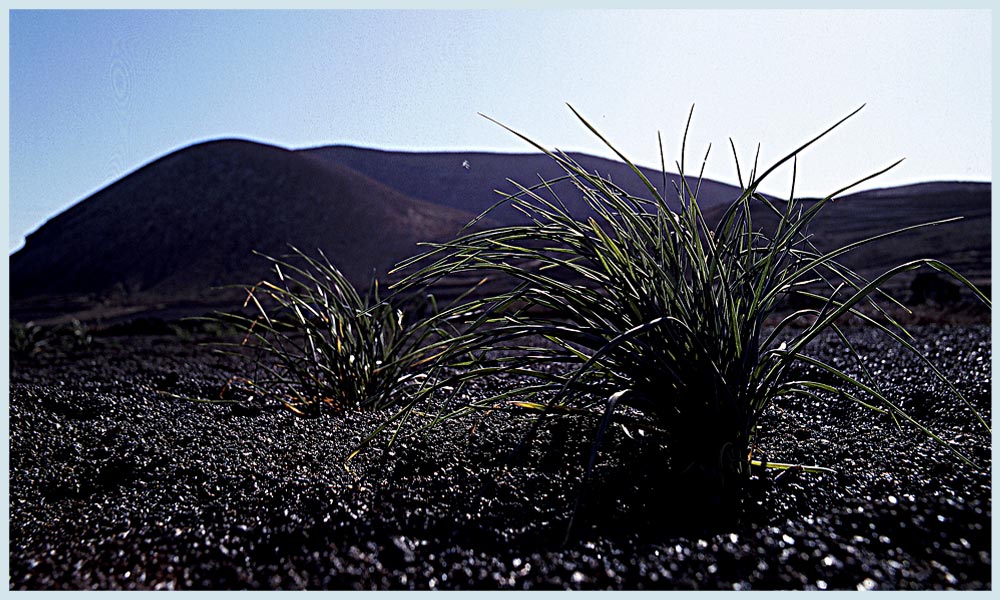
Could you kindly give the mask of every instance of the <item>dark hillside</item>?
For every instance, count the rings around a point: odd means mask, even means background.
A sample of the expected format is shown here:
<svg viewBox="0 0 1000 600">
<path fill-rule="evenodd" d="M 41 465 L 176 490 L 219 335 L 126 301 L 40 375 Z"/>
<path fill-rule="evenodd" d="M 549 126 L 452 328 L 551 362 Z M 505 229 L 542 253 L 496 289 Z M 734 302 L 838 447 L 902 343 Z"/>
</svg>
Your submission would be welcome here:
<svg viewBox="0 0 1000 600">
<path fill-rule="evenodd" d="M 513 194 L 519 190 L 508 179 L 527 187 L 565 175 L 555 161 L 542 154 L 507 154 L 476 152 L 390 152 L 346 146 L 330 146 L 299 151 L 332 164 L 345 165 L 409 196 L 478 214 L 503 198 L 493 190 Z M 632 170 L 625 164 L 585 154 L 569 153 L 570 157 L 590 171 L 610 179 L 630 194 L 642 198 L 650 198 L 651 194 Z M 702 183 L 699 197 L 705 207 L 728 203 L 740 194 L 738 187 L 707 180 Z M 554 188 L 570 209 L 579 214 L 584 205 L 569 184 Z M 506 224 L 526 221 L 521 213 L 509 207 L 500 207 L 491 215 L 494 220 Z M 644 175 L 662 194 L 663 174 L 657 169 L 642 168 Z M 671 180 L 679 183 L 677 175 L 668 175 L 666 199 L 676 208 L 676 195 Z"/>
<path fill-rule="evenodd" d="M 25 313 L 60 300 L 93 306 L 114 304 L 134 306 L 207 300 L 213 286 L 256 282 L 269 267 L 253 250 L 275 255 L 287 252 L 290 243 L 309 253 L 319 248 L 356 283 L 366 282 L 374 271 L 383 271 L 417 250 L 417 241 L 447 239 L 469 221 L 470 214 L 413 199 L 344 167 L 320 163 L 302 154 L 246 141 L 224 140 L 195 145 L 163 157 L 127 176 L 56 217 L 28 237 L 24 248 L 10 257 L 12 313 Z"/>
<path fill-rule="evenodd" d="M 830 248 L 892 229 L 961 216 L 959 221 L 907 233 L 853 252 L 848 262 L 862 268 L 882 272 L 894 265 L 918 258 L 937 258 L 974 280 L 989 281 L 991 269 L 991 183 L 934 182 L 861 192 L 837 201 L 826 209 L 817 224 Z"/>
<path fill-rule="evenodd" d="M 865 191 L 845 196 L 826 205 L 809 232 L 817 248 L 827 251 L 882 233 L 914 225 L 958 217 L 958 221 L 911 231 L 858 248 L 843 257 L 841 262 L 870 277 L 874 277 L 897 265 L 920 258 L 933 258 L 944 262 L 980 285 L 989 286 L 991 269 L 991 183 L 932 182 L 920 184 Z M 767 231 L 773 229 L 776 217 L 761 206 L 754 212 L 755 224 Z M 899 279 L 907 284 L 912 280 L 912 275 Z"/>
</svg>

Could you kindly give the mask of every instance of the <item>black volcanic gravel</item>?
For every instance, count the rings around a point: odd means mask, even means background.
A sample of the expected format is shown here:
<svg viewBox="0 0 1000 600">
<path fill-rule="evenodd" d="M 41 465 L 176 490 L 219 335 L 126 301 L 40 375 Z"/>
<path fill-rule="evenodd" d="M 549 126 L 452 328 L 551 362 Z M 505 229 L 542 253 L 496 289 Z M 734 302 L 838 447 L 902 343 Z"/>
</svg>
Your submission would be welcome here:
<svg viewBox="0 0 1000 600">
<path fill-rule="evenodd" d="M 698 533 L 683 533 L 665 509 L 665 498 L 686 493 L 657 478 L 658 445 L 651 438 L 613 427 L 585 492 L 570 538 L 563 540 L 597 422 L 579 419 L 546 425 L 525 458 L 509 459 L 524 422 L 498 413 L 451 423 L 389 449 L 373 448 L 352 461 L 352 473 L 342 467 L 343 456 L 383 415 L 351 415 L 344 419 L 302 419 L 285 411 L 198 404 L 159 393 L 215 398 L 235 367 L 231 358 L 215 356 L 191 340 L 173 336 L 96 337 L 89 347 L 13 360 L 10 389 L 10 589 L 828 589 L 991 589 L 991 436 L 931 376 L 928 368 L 869 330 L 851 334 L 901 406 L 981 464 L 982 472 L 961 465 L 920 432 L 841 400 L 779 401 L 764 418 L 762 449 L 771 460 L 834 467 L 838 475 L 764 473 L 752 478 L 742 521 Z M 927 326 L 916 329 L 918 343 L 990 421 L 991 347 L 989 326 Z M 820 340 L 815 352 L 831 361 L 847 360 L 831 341 Z"/>
</svg>

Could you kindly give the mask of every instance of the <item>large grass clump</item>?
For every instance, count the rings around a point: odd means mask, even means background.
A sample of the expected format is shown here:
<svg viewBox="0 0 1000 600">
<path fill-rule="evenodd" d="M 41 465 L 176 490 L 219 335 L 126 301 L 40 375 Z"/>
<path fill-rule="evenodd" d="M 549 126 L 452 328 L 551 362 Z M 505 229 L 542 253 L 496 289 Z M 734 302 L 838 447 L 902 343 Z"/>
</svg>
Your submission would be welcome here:
<svg viewBox="0 0 1000 600">
<path fill-rule="evenodd" d="M 847 399 L 936 435 L 907 415 L 863 365 L 841 324 L 852 317 L 878 328 L 908 350 L 920 355 L 907 331 L 881 305 L 898 303 L 880 290 L 888 280 L 918 268 L 933 269 L 959 280 L 989 306 L 990 301 L 960 274 L 939 261 L 927 258 L 901 264 L 870 280 L 844 266 L 839 260 L 856 248 L 913 228 L 892 231 L 836 249 L 820 250 L 811 243 L 810 228 L 825 205 L 847 190 L 888 170 L 883 169 L 818 200 L 802 201 L 793 195 L 780 201 L 757 192 L 763 180 L 858 111 L 856 111 L 758 174 L 756 163 L 741 191 L 716 222 L 708 222 L 697 201 L 701 176 L 691 177 L 685 169 L 683 144 L 677 179 L 668 195 L 665 163 L 659 188 L 576 112 L 576 116 L 636 173 L 649 195 L 644 198 L 629 195 L 612 182 L 583 168 L 566 154 L 547 149 L 514 131 L 565 169 L 564 178 L 527 187 L 504 199 L 527 216 L 531 223 L 467 233 L 402 265 L 421 269 L 401 283 L 403 289 L 470 272 L 512 283 L 506 290 L 469 301 L 446 317 L 464 321 L 442 358 L 462 369 L 449 383 L 509 373 L 521 384 L 488 398 L 441 400 L 452 404 L 433 408 L 439 418 L 504 407 L 536 410 L 540 417 L 587 414 L 596 415 L 589 472 L 602 437 L 617 418 L 638 416 L 664 436 L 671 460 L 661 467 L 710 505 L 727 505 L 737 498 L 751 466 L 760 417 L 779 395 Z M 855 373 L 810 355 L 809 344 L 824 332 L 831 332 L 860 369 Z M 590 214 L 571 214 L 559 197 L 567 180 L 586 201 Z M 781 316 L 778 311 L 792 294 L 810 298 L 809 306 Z M 776 225 L 765 229 L 754 222 L 752 206 L 777 216 Z M 966 401 L 937 369 L 933 371 L 961 403 Z M 811 368 L 791 369 L 797 363 Z"/>
</svg>

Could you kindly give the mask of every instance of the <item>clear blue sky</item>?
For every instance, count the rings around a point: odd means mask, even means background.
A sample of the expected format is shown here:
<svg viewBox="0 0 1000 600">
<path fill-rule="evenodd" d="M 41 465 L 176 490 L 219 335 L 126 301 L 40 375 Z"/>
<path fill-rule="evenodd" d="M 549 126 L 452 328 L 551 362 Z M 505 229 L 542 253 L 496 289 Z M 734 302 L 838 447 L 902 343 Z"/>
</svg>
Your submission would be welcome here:
<svg viewBox="0 0 1000 600">
<path fill-rule="evenodd" d="M 608 154 L 574 119 L 564 103 L 571 103 L 639 164 L 659 166 L 656 133 L 662 130 L 668 162 L 676 161 L 687 111 L 696 104 L 688 160 L 699 165 L 707 143 L 714 143 L 706 176 L 736 182 L 728 138 L 733 137 L 743 160 L 751 162 L 757 142 L 762 142 L 761 162 L 774 160 L 863 103 L 867 108 L 824 143 L 801 157 L 797 191 L 819 195 L 905 156 L 904 164 L 868 188 L 934 179 L 991 180 L 991 13 L 987 11 L 564 11 L 53 11 L 10 12 L 10 250 L 49 218 L 146 162 L 193 142 L 222 137 L 243 137 L 292 148 L 341 143 L 381 148 L 528 151 L 527 145 L 476 114 L 482 111 L 551 147 Z M 791 173 L 780 173 L 764 191 L 786 193 Z"/>
</svg>

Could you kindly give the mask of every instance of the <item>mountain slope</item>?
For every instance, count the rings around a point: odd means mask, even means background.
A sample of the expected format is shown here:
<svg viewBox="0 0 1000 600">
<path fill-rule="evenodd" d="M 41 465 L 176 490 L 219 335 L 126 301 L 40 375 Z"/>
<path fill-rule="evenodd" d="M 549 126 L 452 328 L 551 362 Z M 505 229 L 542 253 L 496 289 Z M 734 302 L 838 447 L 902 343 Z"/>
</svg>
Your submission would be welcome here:
<svg viewBox="0 0 1000 600">
<path fill-rule="evenodd" d="M 526 187 L 538 184 L 540 179 L 551 180 L 566 174 L 556 162 L 543 154 L 506 154 L 479 152 L 392 152 L 346 146 L 327 146 L 299 151 L 330 164 L 347 166 L 411 197 L 479 214 L 504 197 L 493 190 L 513 194 L 519 190 L 508 179 Z M 652 196 L 634 172 L 625 164 L 586 154 L 569 153 L 570 157 L 588 170 L 610 179 L 631 195 L 648 199 Z M 737 187 L 709 180 L 704 180 L 698 197 L 705 208 L 731 202 L 740 195 Z M 584 214 L 584 205 L 567 182 L 554 189 L 574 214 Z M 524 215 L 509 206 L 500 206 L 490 217 L 502 224 L 525 222 Z M 662 194 L 664 178 L 659 170 L 642 168 L 643 174 Z M 677 175 L 667 181 L 666 200 L 676 210 L 676 194 L 671 181 L 679 183 Z"/>
<path fill-rule="evenodd" d="M 874 277 L 899 264 L 921 258 L 932 258 L 940 260 L 977 282 L 989 284 L 991 268 L 991 183 L 929 182 L 918 184 L 864 191 L 840 197 L 824 207 L 809 231 L 816 246 L 823 251 L 830 251 L 853 242 L 906 227 L 959 217 L 956 221 L 910 231 L 863 246 L 845 255 L 839 260 L 869 277 Z M 767 230 L 775 225 L 776 218 L 761 206 L 754 209 L 754 224 Z"/>
<path fill-rule="evenodd" d="M 417 241 L 447 239 L 469 221 L 471 214 L 413 199 L 342 166 L 323 164 L 299 153 L 247 141 L 223 140 L 194 145 L 154 161 L 58 215 L 28 237 L 24 247 L 9 258 L 12 308 L 30 308 L 32 297 L 83 296 L 81 302 L 174 302 L 202 299 L 212 286 L 255 282 L 267 272 L 268 263 L 251 252 L 255 250 L 271 255 L 286 253 L 289 243 L 312 254 L 318 247 L 356 283 L 365 285 L 374 270 L 383 271 L 417 250 Z"/>
</svg>

